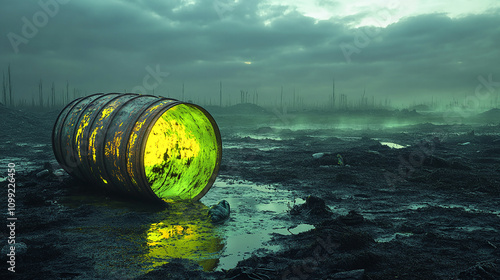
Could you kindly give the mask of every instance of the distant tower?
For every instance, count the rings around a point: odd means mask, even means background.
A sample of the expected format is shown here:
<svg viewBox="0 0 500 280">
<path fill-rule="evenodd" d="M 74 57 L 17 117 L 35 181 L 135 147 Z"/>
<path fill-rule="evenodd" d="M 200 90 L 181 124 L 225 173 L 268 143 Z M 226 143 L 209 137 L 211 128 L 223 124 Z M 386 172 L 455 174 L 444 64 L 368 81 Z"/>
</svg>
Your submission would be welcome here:
<svg viewBox="0 0 500 280">
<path fill-rule="evenodd" d="M 222 107 L 222 81 L 220 81 L 220 107 Z"/>
<path fill-rule="evenodd" d="M 295 86 L 293 89 L 293 107 L 295 110 L 296 106 L 296 95 Z"/>
<path fill-rule="evenodd" d="M 281 108 L 283 111 L 283 85 L 281 85 Z"/>
<path fill-rule="evenodd" d="M 367 98 L 365 98 L 366 91 L 366 87 L 364 85 L 363 97 L 362 95 L 361 102 L 361 107 L 363 107 L 367 105 Z"/>
<path fill-rule="evenodd" d="M 333 76 L 332 83 L 332 109 L 335 109 L 335 80 Z"/>
</svg>

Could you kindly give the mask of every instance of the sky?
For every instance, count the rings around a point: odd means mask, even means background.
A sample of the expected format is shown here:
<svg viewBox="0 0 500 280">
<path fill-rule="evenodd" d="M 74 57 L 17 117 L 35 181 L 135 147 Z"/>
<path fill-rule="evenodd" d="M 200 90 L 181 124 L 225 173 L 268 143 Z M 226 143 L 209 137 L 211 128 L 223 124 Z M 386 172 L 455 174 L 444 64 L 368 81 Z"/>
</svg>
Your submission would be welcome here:
<svg viewBox="0 0 500 280">
<path fill-rule="evenodd" d="M 500 0 L 466 0 L 444 1 L 419 0 L 393 1 L 300 0 L 292 1 L 268 0 L 106 0 L 56 0 L 24 1 L 0 0 L 0 73 L 11 65 L 14 98 L 31 100 L 32 96 L 38 96 L 39 80 L 43 83 L 44 94 L 48 95 L 53 82 L 58 94 L 65 90 L 68 82 L 71 93 L 75 87 L 82 94 L 101 92 L 138 92 L 194 101 L 201 104 L 219 103 L 219 81 L 223 86 L 223 105 L 240 102 L 240 90 L 257 93 L 259 103 L 277 104 L 283 87 L 285 103 L 291 106 L 293 94 L 312 104 L 328 104 L 332 94 L 332 82 L 334 78 L 336 97 L 345 94 L 351 102 L 364 95 L 378 102 L 390 98 L 395 103 L 453 99 L 462 100 L 471 95 L 483 99 L 498 95 L 500 86 Z M 184 98 L 181 90 L 184 83 Z"/>
</svg>

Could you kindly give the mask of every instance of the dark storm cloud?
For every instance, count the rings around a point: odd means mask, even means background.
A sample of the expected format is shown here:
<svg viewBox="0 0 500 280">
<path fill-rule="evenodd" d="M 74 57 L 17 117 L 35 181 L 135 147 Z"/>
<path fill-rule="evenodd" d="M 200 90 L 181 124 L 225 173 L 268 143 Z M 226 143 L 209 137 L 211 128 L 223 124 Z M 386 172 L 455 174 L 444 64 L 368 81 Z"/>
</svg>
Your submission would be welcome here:
<svg viewBox="0 0 500 280">
<path fill-rule="evenodd" d="M 40 78 L 49 83 L 53 81 L 62 88 L 66 81 L 88 93 L 129 90 L 143 84 L 144 77 L 148 75 L 147 67 L 169 73 L 154 91 L 178 97 L 182 82 L 186 84 L 187 95 L 191 98 L 215 98 L 218 92 L 218 81 L 223 80 L 226 92 L 233 94 L 235 101 L 240 89 L 259 90 L 262 96 L 271 95 L 273 101 L 282 83 L 289 94 L 293 85 L 322 102 L 329 97 L 332 74 L 336 77 L 338 92 L 358 97 L 366 85 L 367 93 L 378 96 L 387 95 L 463 94 L 472 93 L 477 83 L 477 76 L 491 74 L 498 78 L 500 19 L 498 11 L 452 19 L 444 14 L 430 14 L 403 19 L 384 28 L 350 28 L 358 19 L 352 16 L 321 21 L 306 16 L 287 6 L 271 6 L 263 1 L 195 1 L 135 1 L 70 1 L 66 4 L 59 4 L 59 10 L 45 25 L 38 28 L 37 34 L 18 46 L 19 52 L 15 53 L 7 35 L 14 33 L 22 37 L 23 17 L 32 22 L 34 14 L 43 10 L 37 1 L 21 4 L 14 1 L 4 1 L 0 23 L 2 33 L 0 64 L 5 68 L 8 63 L 12 64 L 16 94 L 27 96 L 35 92 Z M 366 17 L 366 13 L 361 13 L 358 18 Z M 58 2 L 47 0 L 43 3 Z"/>
<path fill-rule="evenodd" d="M 472 15 L 462 18 L 452 19 L 442 14 L 425 15 L 404 19 L 381 30 L 377 36 L 371 38 L 366 47 L 358 54 L 353 54 L 353 63 L 364 66 L 371 65 L 377 65 L 369 71 L 374 74 L 377 68 L 382 74 L 378 77 L 385 80 L 388 89 L 414 94 L 434 91 L 433 94 L 448 93 L 472 94 L 477 84 L 477 76 L 491 73 L 500 74 L 497 66 L 500 59 L 500 52 L 494 46 L 499 45 L 500 25 L 500 19 L 497 12 L 492 14 Z"/>
</svg>

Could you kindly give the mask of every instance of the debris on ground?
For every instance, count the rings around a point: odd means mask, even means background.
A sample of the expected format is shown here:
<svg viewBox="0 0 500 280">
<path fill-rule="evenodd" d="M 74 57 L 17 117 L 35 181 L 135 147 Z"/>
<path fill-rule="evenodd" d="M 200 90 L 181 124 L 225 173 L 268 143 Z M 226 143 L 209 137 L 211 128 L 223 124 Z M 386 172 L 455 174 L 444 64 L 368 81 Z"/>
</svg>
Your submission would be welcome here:
<svg viewBox="0 0 500 280">
<path fill-rule="evenodd" d="M 329 209 L 324 200 L 316 196 L 311 195 L 306 198 L 306 201 L 300 205 L 294 205 L 290 211 L 290 215 L 302 215 L 316 217 L 328 217 L 332 215 L 332 211 Z"/>
<path fill-rule="evenodd" d="M 225 200 L 222 200 L 217 204 L 211 207 L 208 212 L 208 216 L 212 222 L 212 223 L 217 224 L 219 224 L 225 222 L 230 216 L 230 207 L 229 203 Z"/>
</svg>

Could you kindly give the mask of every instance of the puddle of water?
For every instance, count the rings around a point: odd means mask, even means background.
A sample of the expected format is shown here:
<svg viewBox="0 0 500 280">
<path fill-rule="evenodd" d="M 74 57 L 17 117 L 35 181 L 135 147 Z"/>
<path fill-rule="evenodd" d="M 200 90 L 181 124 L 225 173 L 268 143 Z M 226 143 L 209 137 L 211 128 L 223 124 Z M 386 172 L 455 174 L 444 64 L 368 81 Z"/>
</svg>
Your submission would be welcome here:
<svg viewBox="0 0 500 280">
<path fill-rule="evenodd" d="M 213 187 L 200 201 L 207 205 L 212 205 L 223 199 L 227 200 L 231 206 L 231 217 L 229 221 L 218 228 L 223 231 L 225 238 L 225 246 L 218 264 L 216 270 L 227 269 L 233 268 L 239 261 L 251 256 L 252 253 L 259 249 L 263 249 L 273 251 L 280 249 L 280 246 L 266 244 L 271 238 L 273 233 L 285 235 L 296 234 L 310 230 L 315 227 L 307 224 L 295 225 L 290 221 L 286 219 L 288 209 L 292 207 L 293 203 L 300 204 L 305 202 L 303 199 L 295 198 L 292 192 L 279 189 L 277 186 L 263 185 L 259 185 L 245 181 L 234 182 L 222 180 L 217 180 Z"/>
<path fill-rule="evenodd" d="M 375 242 L 380 243 L 390 242 L 397 238 L 405 237 L 409 237 L 413 235 L 413 233 L 406 233 L 398 232 L 390 235 L 386 235 L 376 238 L 375 237 Z"/>
<path fill-rule="evenodd" d="M 24 147 L 30 145 L 27 143 L 19 142 L 14 144 L 19 147 Z"/>
<path fill-rule="evenodd" d="M 257 148 L 261 151 L 270 151 L 275 150 L 281 148 L 276 146 L 272 147 L 271 146 L 269 147 Z"/>
<path fill-rule="evenodd" d="M 5 158 L 0 158 L 0 166 L 6 166 L 10 163 L 13 163 L 17 166 L 15 166 L 16 173 L 27 172 L 28 172 L 41 168 L 40 164 L 29 160 L 28 158 L 20 157 L 3 157 Z"/>
<path fill-rule="evenodd" d="M 217 179 L 212 189 L 197 203 L 172 203 L 171 208 L 156 214 L 159 218 L 151 224 L 144 224 L 132 232 L 119 226 L 114 227 L 108 224 L 104 226 L 84 229 L 91 235 L 117 236 L 131 244 L 118 251 L 109 249 L 109 254 L 119 255 L 122 262 L 132 263 L 141 271 L 133 272 L 142 274 L 168 262 L 172 258 L 187 258 L 195 261 L 208 271 L 234 268 L 239 261 L 249 257 L 254 253 L 265 251 L 276 251 L 280 249 L 280 245 L 268 245 L 267 242 L 271 240 L 273 234 L 291 235 L 311 230 L 314 226 L 307 224 L 295 224 L 288 217 L 288 209 L 295 204 L 305 203 L 304 199 L 296 198 L 292 192 L 280 189 L 279 186 L 260 185 L 244 181 L 223 179 Z M 60 202 L 66 207 L 77 207 L 88 204 L 109 209 L 102 214 L 114 217 L 131 213 L 140 213 L 146 211 L 126 202 L 110 200 L 100 197 L 76 195 Z M 223 199 L 227 200 L 231 207 L 231 218 L 222 225 L 213 225 L 208 221 L 207 212 L 210 206 L 216 204 Z M 114 266 L 115 257 L 104 258 L 98 260 L 102 265 L 102 269 Z"/>
<path fill-rule="evenodd" d="M 29 145 L 33 148 L 39 148 L 49 146 L 46 144 L 31 144 Z"/>
<path fill-rule="evenodd" d="M 485 209 L 480 209 L 474 206 L 475 205 L 469 205 L 451 204 L 435 203 L 431 202 L 428 202 L 424 203 L 414 203 L 404 207 L 402 209 L 416 210 L 429 207 L 438 207 L 448 209 L 452 209 L 459 208 L 465 211 L 465 212 L 480 213 L 487 213 L 496 215 L 500 215 L 500 211 L 496 211 Z"/>
<path fill-rule="evenodd" d="M 415 203 L 413 204 L 411 204 L 405 207 L 405 209 L 414 210 L 416 210 L 424 208 L 429 207 L 429 204 Z"/>
<path fill-rule="evenodd" d="M 289 228 L 279 228 L 275 229 L 274 233 L 285 235 L 297 234 L 311 230 L 315 228 L 313 225 L 307 224 L 299 224 L 299 225 Z"/>
<path fill-rule="evenodd" d="M 227 231 L 226 243 L 226 247 L 224 248 L 224 252 L 219 260 L 219 264 L 216 270 L 227 269 L 234 268 L 239 261 L 252 256 L 253 253 L 259 249 L 263 248 L 267 251 L 278 251 L 282 247 L 278 245 L 262 245 L 270 240 L 270 232 L 273 232 L 277 234 L 286 235 L 297 234 L 311 230 L 315 228 L 313 225 L 307 224 L 300 224 L 290 228 L 274 228 L 270 231 L 265 230 L 261 232 L 246 233 L 238 235 L 231 235 Z"/>
<path fill-rule="evenodd" d="M 408 147 L 408 145 L 405 146 L 391 142 L 384 142 L 380 141 L 380 144 L 386 146 L 387 146 L 394 149 L 400 149 Z"/>
<path fill-rule="evenodd" d="M 263 147 L 260 145 L 255 144 L 251 143 L 239 143 L 241 144 L 229 145 L 223 145 L 223 148 L 226 149 L 242 149 L 247 148 L 256 149 L 262 151 L 270 151 L 275 150 L 281 148 L 278 146 L 271 146 Z"/>
<path fill-rule="evenodd" d="M 146 232 L 147 248 L 147 253 L 141 255 L 136 259 L 140 262 L 146 264 L 151 263 L 150 266 L 144 266 L 149 270 L 166 263 L 172 258 L 187 258 L 195 261 L 202 266 L 204 270 L 209 271 L 213 270 L 217 265 L 220 253 L 224 246 L 221 232 L 211 223 L 206 215 L 209 208 L 201 203 L 177 203 L 170 209 L 165 212 L 166 218 L 156 223 L 151 224 Z"/>
<path fill-rule="evenodd" d="M 226 269 L 230 269 L 235 267 L 240 260 L 251 257 L 252 253 L 258 249 L 264 247 L 263 244 L 264 242 L 268 241 L 268 234 L 264 232 L 260 233 L 247 233 L 236 235 L 228 235 L 225 240 L 226 244 L 222 255 L 219 260 L 219 264 L 216 270 Z M 276 245 L 270 245 L 266 246 L 267 250 L 275 251 L 280 249 L 280 246 Z"/>
<path fill-rule="evenodd" d="M 339 136 L 336 138 L 338 138 L 345 141 L 357 141 L 362 139 L 362 137 L 356 136 Z"/>
<path fill-rule="evenodd" d="M 83 233 L 89 236 L 94 236 L 95 240 L 108 240 L 95 245 L 102 249 L 96 260 L 97 268 L 106 272 L 111 267 L 119 266 L 123 263 L 127 263 L 136 267 L 129 273 L 134 277 L 148 272 L 159 266 L 167 263 L 173 258 L 183 258 L 195 261 L 207 271 L 212 271 L 216 267 L 224 247 L 223 232 L 211 223 L 207 215 L 208 207 L 201 202 L 189 203 L 174 203 L 168 208 L 160 212 L 151 212 L 147 205 L 141 204 L 132 204 L 126 201 L 114 200 L 109 200 L 104 197 L 96 196 L 77 195 L 64 198 L 60 204 L 73 208 L 88 204 L 101 208 L 108 209 L 100 214 L 104 221 L 124 215 L 151 215 L 155 217 L 155 221 L 151 223 L 128 225 L 115 224 L 108 222 L 96 222 L 96 226 L 88 227 L 67 228 L 66 231 Z M 115 239 L 124 242 L 111 248 L 107 248 L 109 241 Z"/>
<path fill-rule="evenodd" d="M 486 227 L 472 226 L 469 226 L 465 227 L 459 227 L 456 229 L 462 230 L 467 232 L 480 231 L 490 231 L 497 232 L 497 230 L 491 227 Z"/>
<path fill-rule="evenodd" d="M 254 135 L 250 134 L 248 135 L 237 135 L 240 137 L 244 138 L 246 137 L 257 140 L 273 140 L 280 141 L 284 140 L 284 139 L 278 136 L 272 135 Z"/>
</svg>

